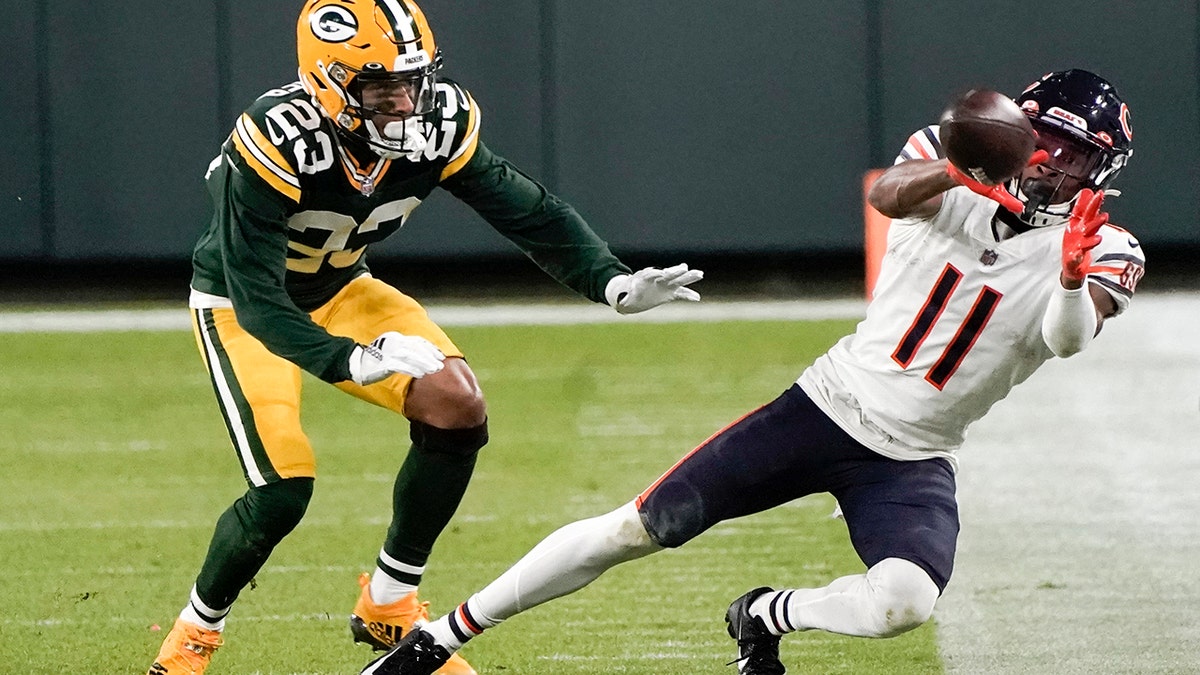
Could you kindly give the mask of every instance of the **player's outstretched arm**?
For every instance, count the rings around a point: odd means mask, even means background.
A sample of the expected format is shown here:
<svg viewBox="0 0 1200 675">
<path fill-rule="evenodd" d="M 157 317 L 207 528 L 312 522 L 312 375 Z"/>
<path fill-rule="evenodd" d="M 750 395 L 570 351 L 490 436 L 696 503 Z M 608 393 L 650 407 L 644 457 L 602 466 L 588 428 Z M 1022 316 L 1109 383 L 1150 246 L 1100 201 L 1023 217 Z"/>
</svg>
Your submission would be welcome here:
<svg viewBox="0 0 1200 675">
<path fill-rule="evenodd" d="M 651 267 L 645 268 L 630 275 L 619 275 L 611 279 L 606 286 L 605 296 L 609 304 L 620 313 L 627 314 L 641 312 L 668 302 L 679 300 L 690 301 L 700 301 L 700 294 L 687 286 L 704 278 L 702 271 L 688 268 L 687 264 L 680 264 L 669 268 L 663 269 Z"/>
<path fill-rule="evenodd" d="M 1053 290 L 1042 324 L 1043 339 L 1057 357 L 1065 358 L 1082 351 L 1099 331 L 1105 318 L 1116 313 L 1115 301 L 1099 285 L 1085 283 L 1092 268 L 1092 251 L 1102 240 L 1098 230 L 1108 222 L 1108 215 L 1102 211 L 1104 192 L 1084 189 L 1079 194 L 1063 235 L 1061 272 Z"/>
<path fill-rule="evenodd" d="M 890 218 L 920 218 L 932 216 L 940 209 L 943 193 L 959 184 L 947 174 L 948 161 L 944 159 L 928 160 L 914 159 L 897 164 L 885 170 L 873 183 L 867 195 L 868 203 L 882 214 Z"/>
</svg>

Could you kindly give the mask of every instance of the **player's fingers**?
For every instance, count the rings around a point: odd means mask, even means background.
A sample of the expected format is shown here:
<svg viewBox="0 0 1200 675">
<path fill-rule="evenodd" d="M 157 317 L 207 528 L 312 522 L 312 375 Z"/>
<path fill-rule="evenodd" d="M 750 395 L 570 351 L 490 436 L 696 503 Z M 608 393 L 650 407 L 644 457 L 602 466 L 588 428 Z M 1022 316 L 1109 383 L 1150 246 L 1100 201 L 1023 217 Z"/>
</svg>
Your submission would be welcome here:
<svg viewBox="0 0 1200 675">
<path fill-rule="evenodd" d="M 1031 156 L 1027 163 L 1027 166 L 1035 166 L 1049 160 L 1049 153 L 1043 149 L 1037 149 Z"/>
<path fill-rule="evenodd" d="M 1088 217 L 1091 218 L 1095 216 L 1095 214 L 1099 213 L 1103 204 L 1105 196 L 1104 191 L 1100 190 L 1095 192 L 1089 201 L 1088 208 Z"/>
<path fill-rule="evenodd" d="M 1024 206 L 1021 201 L 1011 194 L 1001 186 L 997 185 L 992 188 L 988 196 L 999 203 L 1012 213 L 1019 214 L 1024 210 Z"/>
<path fill-rule="evenodd" d="M 679 264 L 662 270 L 661 281 L 668 284 L 674 285 L 677 279 L 689 272 L 688 268 L 686 264 Z"/>
<path fill-rule="evenodd" d="M 638 271 L 633 275 L 636 279 L 647 282 L 656 282 L 663 278 L 664 270 L 657 268 L 649 267 Z"/>
<path fill-rule="evenodd" d="M 1109 218 L 1108 213 L 1102 213 L 1085 222 L 1084 235 L 1089 236 L 1096 235 L 1100 228 L 1108 222 Z"/>
<path fill-rule="evenodd" d="M 700 294 L 694 290 L 686 287 L 680 287 L 674 290 L 673 299 L 678 300 L 691 301 L 696 302 L 700 300 Z"/>
<path fill-rule="evenodd" d="M 671 280 L 672 285 L 682 287 L 697 282 L 703 278 L 703 272 L 699 270 L 688 270 Z"/>
<path fill-rule="evenodd" d="M 1093 194 L 1090 189 L 1084 187 L 1078 194 L 1071 214 L 1073 218 L 1081 218 L 1085 217 L 1089 203 Z"/>
</svg>

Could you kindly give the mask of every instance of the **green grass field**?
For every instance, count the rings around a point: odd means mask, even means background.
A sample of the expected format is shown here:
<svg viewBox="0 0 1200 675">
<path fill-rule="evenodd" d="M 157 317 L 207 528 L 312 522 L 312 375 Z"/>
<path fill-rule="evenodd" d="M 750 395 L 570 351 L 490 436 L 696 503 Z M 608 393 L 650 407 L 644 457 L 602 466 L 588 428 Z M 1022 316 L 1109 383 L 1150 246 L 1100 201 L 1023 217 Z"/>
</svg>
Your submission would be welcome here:
<svg viewBox="0 0 1200 675">
<path fill-rule="evenodd" d="M 0 673 L 143 673 L 188 593 L 218 514 L 245 489 L 190 333 L 0 334 L 0 454 L 3 458 L 0 498 Z M 450 332 L 468 354 L 489 398 L 492 436 L 459 514 L 436 548 L 421 590 L 437 615 L 497 575 L 550 531 L 571 520 L 608 511 L 632 497 L 708 434 L 782 391 L 814 357 L 853 327 L 850 321 L 454 328 Z M 482 674 L 732 674 L 733 649 L 721 619 L 730 600 L 753 586 L 803 587 L 862 570 L 840 521 L 829 518 L 833 500 L 823 494 L 713 529 L 687 546 L 617 568 L 583 591 L 522 614 L 471 643 L 463 653 Z M 210 675 L 356 673 L 369 657 L 367 647 L 350 643 L 346 620 L 357 593 L 356 574 L 371 568 L 388 520 L 390 484 L 408 444 L 406 422 L 306 377 L 304 421 L 318 454 L 320 478 L 307 518 L 283 544 L 235 607 Z M 794 673 L 941 673 L 933 623 L 897 639 L 872 641 L 815 633 L 792 635 L 783 642 L 784 659 Z"/>
</svg>

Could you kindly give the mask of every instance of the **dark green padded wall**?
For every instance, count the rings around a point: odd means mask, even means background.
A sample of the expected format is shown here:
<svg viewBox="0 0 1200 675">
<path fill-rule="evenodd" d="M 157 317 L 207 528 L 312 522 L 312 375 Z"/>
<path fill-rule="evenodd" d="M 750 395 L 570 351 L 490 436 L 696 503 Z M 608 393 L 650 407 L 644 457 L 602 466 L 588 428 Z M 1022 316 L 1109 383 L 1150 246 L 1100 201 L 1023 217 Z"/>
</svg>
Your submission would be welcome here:
<svg viewBox="0 0 1200 675">
<path fill-rule="evenodd" d="M 483 108 L 483 140 L 577 206 L 620 253 L 854 250 L 861 242 L 861 173 L 889 162 L 910 131 L 935 120 L 945 101 L 970 86 L 990 86 L 1014 94 L 1045 70 L 1076 66 L 1094 69 L 1115 82 L 1133 110 L 1136 155 L 1118 185 L 1126 195 L 1110 201 L 1115 221 L 1130 226 L 1147 244 L 1200 243 L 1194 186 L 1200 183 L 1200 122 L 1197 62 L 1197 5 L 1193 2 L 1126 3 L 1073 0 L 1039 4 L 1033 17 L 1017 6 L 943 1 L 851 0 L 841 3 L 708 0 L 693 2 L 507 0 L 503 3 L 426 0 L 423 5 L 447 57 L 445 73 L 468 87 Z M 9 132 L 0 141 L 0 259 L 185 258 L 208 213 L 201 176 L 241 109 L 260 93 L 295 78 L 294 34 L 298 0 L 222 0 L 178 5 L 131 0 L 117 9 L 79 0 L 38 0 L 14 5 L 9 15 L 11 67 L 0 80 L 0 122 Z M 440 256 L 512 253 L 512 248 L 461 204 L 436 192 L 400 234 L 376 249 L 375 256 Z"/>
</svg>

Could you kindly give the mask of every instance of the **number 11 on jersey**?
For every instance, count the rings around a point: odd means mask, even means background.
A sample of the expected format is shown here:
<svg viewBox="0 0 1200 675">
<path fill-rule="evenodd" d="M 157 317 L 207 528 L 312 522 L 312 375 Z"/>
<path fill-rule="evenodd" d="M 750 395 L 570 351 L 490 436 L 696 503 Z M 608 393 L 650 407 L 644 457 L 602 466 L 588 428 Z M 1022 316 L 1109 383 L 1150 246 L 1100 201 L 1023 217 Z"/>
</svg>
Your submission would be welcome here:
<svg viewBox="0 0 1200 675">
<path fill-rule="evenodd" d="M 976 298 L 974 305 L 939 358 L 925 375 L 925 380 L 940 391 L 946 383 L 957 369 L 989 321 L 1003 294 L 985 285 Z M 939 319 L 963 276 L 961 272 L 951 264 L 947 263 L 924 304 L 892 355 L 893 360 L 903 368 L 907 368 Z"/>
</svg>

